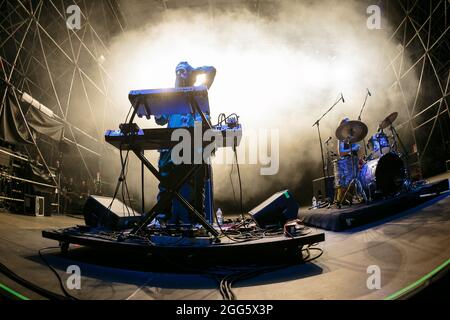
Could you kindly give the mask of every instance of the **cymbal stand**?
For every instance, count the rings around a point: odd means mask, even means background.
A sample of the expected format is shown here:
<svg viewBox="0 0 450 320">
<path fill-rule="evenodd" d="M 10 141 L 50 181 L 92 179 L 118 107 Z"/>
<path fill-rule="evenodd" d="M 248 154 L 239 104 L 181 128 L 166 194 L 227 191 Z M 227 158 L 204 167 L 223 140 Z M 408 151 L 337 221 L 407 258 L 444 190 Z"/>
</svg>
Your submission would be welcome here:
<svg viewBox="0 0 450 320">
<path fill-rule="evenodd" d="M 383 129 L 381 129 L 380 128 L 379 133 L 377 136 L 377 140 L 378 144 L 381 157 L 384 155 L 383 150 L 382 144 L 381 141 L 381 137 L 383 136 L 387 137 L 387 135 L 385 135 Z M 390 145 L 389 148 L 390 150 Z"/>
<path fill-rule="evenodd" d="M 329 172 L 330 166 L 330 157 L 331 159 L 329 147 L 330 141 L 331 138 L 326 141 L 325 140 L 326 148 L 326 177 L 329 177 L 330 175 L 330 170 Z"/>
<path fill-rule="evenodd" d="M 409 158 L 409 154 L 398 133 L 392 124 L 390 125 L 390 129 L 391 131 L 393 136 L 394 144 L 393 144 L 395 148 L 394 150 L 398 153 L 398 149 L 397 142 L 398 141 L 404 154 L 404 156 L 406 164 L 405 168 L 406 168 L 407 179 L 410 180 Z"/>
<path fill-rule="evenodd" d="M 367 102 L 369 96 L 372 96 L 368 88 L 367 91 L 364 102 L 359 114 L 358 119 L 360 121 L 361 121 L 362 115 L 363 112 Z M 367 158 L 367 147 L 366 142 L 364 137 L 363 142 L 364 146 L 365 158 Z"/>
</svg>

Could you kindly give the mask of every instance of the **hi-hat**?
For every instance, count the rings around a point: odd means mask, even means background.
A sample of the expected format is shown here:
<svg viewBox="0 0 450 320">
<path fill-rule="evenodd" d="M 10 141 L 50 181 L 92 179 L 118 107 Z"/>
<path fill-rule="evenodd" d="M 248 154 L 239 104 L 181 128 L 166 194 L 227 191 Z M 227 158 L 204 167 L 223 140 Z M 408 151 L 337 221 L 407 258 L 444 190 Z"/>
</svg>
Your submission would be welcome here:
<svg viewBox="0 0 450 320">
<path fill-rule="evenodd" d="M 358 142 L 362 140 L 367 136 L 368 132 L 368 127 L 363 122 L 359 121 L 349 121 L 337 127 L 336 133 L 336 137 L 341 141 L 348 143 L 354 143 Z"/>
<path fill-rule="evenodd" d="M 385 129 L 391 126 L 397 118 L 399 113 L 395 112 L 391 114 L 380 123 L 379 128 L 381 129 Z"/>
</svg>

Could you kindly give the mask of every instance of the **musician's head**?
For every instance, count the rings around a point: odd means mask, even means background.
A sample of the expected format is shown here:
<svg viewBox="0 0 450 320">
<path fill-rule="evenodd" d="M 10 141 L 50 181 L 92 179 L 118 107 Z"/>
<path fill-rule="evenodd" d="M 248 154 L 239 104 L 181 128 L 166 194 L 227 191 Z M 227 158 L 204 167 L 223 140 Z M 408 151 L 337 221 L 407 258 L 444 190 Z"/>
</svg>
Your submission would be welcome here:
<svg viewBox="0 0 450 320">
<path fill-rule="evenodd" d="M 346 118 L 342 119 L 340 123 L 340 125 L 342 125 L 349 122 L 350 120 L 347 116 Z"/>
<path fill-rule="evenodd" d="M 186 80 L 190 77 L 191 73 L 194 68 L 187 62 L 180 62 L 177 66 L 175 72 L 176 70 L 176 75 L 177 79 L 181 79 Z"/>
</svg>

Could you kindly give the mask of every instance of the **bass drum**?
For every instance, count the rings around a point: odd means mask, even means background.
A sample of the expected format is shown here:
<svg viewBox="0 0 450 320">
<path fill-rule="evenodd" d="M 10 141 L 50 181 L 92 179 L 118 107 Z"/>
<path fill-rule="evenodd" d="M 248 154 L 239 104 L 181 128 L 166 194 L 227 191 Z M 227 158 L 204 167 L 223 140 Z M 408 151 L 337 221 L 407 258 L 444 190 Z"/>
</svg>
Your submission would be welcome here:
<svg viewBox="0 0 450 320">
<path fill-rule="evenodd" d="M 406 181 L 406 175 L 404 163 L 398 155 L 394 153 L 387 153 L 387 154 L 378 159 L 372 160 L 366 163 L 362 168 L 359 175 L 359 178 L 363 188 L 368 196 L 373 199 L 375 193 L 381 194 L 383 196 L 387 196 L 395 194 L 401 191 Z"/>
</svg>

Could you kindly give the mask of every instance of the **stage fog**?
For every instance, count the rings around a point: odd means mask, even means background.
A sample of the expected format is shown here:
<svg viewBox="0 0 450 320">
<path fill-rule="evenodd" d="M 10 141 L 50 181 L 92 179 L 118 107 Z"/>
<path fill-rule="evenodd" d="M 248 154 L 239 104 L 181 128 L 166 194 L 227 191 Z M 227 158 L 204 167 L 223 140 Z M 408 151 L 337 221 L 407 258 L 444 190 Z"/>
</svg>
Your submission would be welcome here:
<svg viewBox="0 0 450 320">
<path fill-rule="evenodd" d="M 115 103 L 105 115 L 105 127 L 115 128 L 124 121 L 130 106 L 127 99 L 129 90 L 174 87 L 175 67 L 179 61 L 187 61 L 194 66 L 211 65 L 217 69 L 217 76 L 209 93 L 213 124 L 220 113 L 237 113 L 245 131 L 262 129 L 278 129 L 280 141 L 279 160 L 280 165 L 278 174 L 271 176 L 260 176 L 261 165 L 241 165 L 242 182 L 245 208 L 249 209 L 277 191 L 289 188 L 304 205 L 309 204 L 312 196 L 312 179 L 322 176 L 317 130 L 312 124 L 343 94 L 346 104 L 340 103 L 321 123 L 322 141 L 332 137 L 342 117 L 357 119 L 368 88 L 372 91 L 361 119 L 369 126 L 369 134 L 374 134 L 378 125 L 390 112 L 399 111 L 399 124 L 407 118 L 398 88 L 387 87 L 395 78 L 397 66 L 391 65 L 385 69 L 389 58 L 402 53 L 403 47 L 389 44 L 387 36 L 393 31 L 383 18 L 380 29 L 370 30 L 367 26 L 367 5 L 356 1 L 345 4 L 332 1 L 311 1 L 306 4 L 284 1 L 271 17 L 248 12 L 227 11 L 220 13 L 201 12 L 194 10 L 168 10 L 160 20 L 143 20 L 141 28 L 128 31 L 115 38 L 107 53 L 103 55 L 105 67 L 112 79 L 108 80 L 108 91 Z M 230 179 L 231 165 L 214 165 L 215 199 L 220 206 L 227 203 L 230 211 L 237 210 L 238 204 L 234 202 Z M 120 159 L 117 153 L 108 152 L 102 164 L 109 180 L 114 180 L 119 172 Z M 128 185 L 137 198 L 140 184 L 138 162 L 134 161 L 129 168 Z M 155 179 L 147 174 L 147 204 L 154 203 L 157 191 Z M 414 91 L 402 86 L 407 101 L 414 98 Z M 140 127 L 156 127 L 153 119 L 139 122 Z M 238 185 L 235 169 L 231 177 L 236 189 Z M 416 88 L 417 78 L 409 80 L 410 88 Z M 129 1 L 121 1 L 125 13 Z M 149 157 L 155 162 L 158 155 L 154 152 Z M 408 64 L 406 55 L 403 63 Z"/>
</svg>

